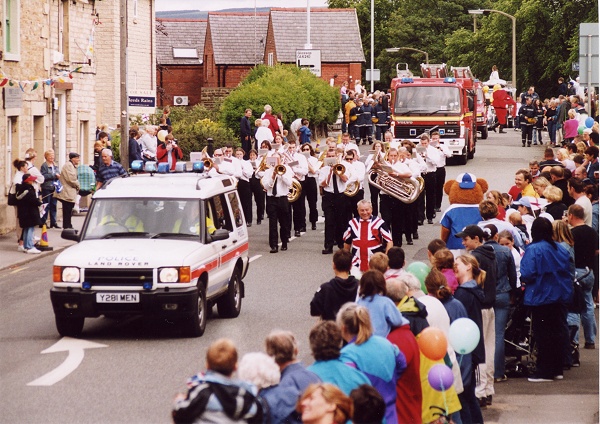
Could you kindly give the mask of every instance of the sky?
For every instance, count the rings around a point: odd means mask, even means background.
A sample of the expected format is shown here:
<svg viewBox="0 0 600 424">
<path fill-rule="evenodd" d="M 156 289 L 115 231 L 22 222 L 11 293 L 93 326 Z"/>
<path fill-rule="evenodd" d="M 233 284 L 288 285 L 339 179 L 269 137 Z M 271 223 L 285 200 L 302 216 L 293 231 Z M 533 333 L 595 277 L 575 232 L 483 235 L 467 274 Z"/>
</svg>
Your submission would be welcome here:
<svg viewBox="0 0 600 424">
<path fill-rule="evenodd" d="M 160 11 L 175 10 L 191 10 L 214 11 L 231 8 L 254 8 L 256 1 L 256 7 L 307 7 L 307 0 L 217 0 L 156 0 L 156 10 Z M 310 7 L 326 7 L 326 0 L 308 0 L 310 3 Z"/>
</svg>

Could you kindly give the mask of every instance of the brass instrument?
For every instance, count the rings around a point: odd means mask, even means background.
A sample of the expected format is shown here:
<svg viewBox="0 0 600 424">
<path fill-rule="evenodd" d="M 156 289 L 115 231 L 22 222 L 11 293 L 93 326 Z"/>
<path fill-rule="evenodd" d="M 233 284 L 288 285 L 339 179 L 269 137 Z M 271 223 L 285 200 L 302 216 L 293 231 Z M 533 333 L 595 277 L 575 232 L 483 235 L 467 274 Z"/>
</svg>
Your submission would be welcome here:
<svg viewBox="0 0 600 424">
<path fill-rule="evenodd" d="M 275 172 L 280 176 L 284 175 L 286 173 L 286 169 L 285 165 L 281 164 L 277 164 L 275 168 Z"/>
<path fill-rule="evenodd" d="M 383 192 L 407 204 L 413 203 L 417 199 L 424 188 L 424 181 L 422 177 L 412 178 L 399 178 L 389 175 L 389 173 L 383 170 L 382 166 L 376 162 L 368 173 L 369 184 L 380 189 Z"/>
<path fill-rule="evenodd" d="M 267 155 L 263 155 L 263 156 L 259 165 L 256 170 L 256 172 L 261 172 L 265 171 L 268 167 L 266 160 Z"/>
<path fill-rule="evenodd" d="M 290 203 L 296 202 L 299 199 L 302 192 L 302 187 L 300 181 L 296 178 L 295 173 L 292 181 L 292 185 L 291 185 L 287 196 Z M 294 161 L 294 157 L 290 155 L 288 149 L 280 154 L 282 158 L 284 163 L 289 163 Z M 283 175 L 285 172 L 285 165 L 279 165 L 276 167 L 276 171 L 279 175 Z M 283 167 L 283 173 L 279 174 L 278 167 Z"/>
<path fill-rule="evenodd" d="M 347 185 L 346 190 L 345 188 L 344 194 L 349 197 L 353 197 L 357 194 L 360 189 L 360 182 L 359 184 L 358 180 Z"/>
<path fill-rule="evenodd" d="M 335 172 L 337 176 L 340 176 L 345 174 L 346 168 L 343 164 L 339 163 L 332 167 L 333 171 L 334 172 Z"/>
<path fill-rule="evenodd" d="M 207 158 L 203 160 L 203 163 L 205 171 L 210 171 L 214 165 L 213 160 L 209 158 Z"/>
</svg>

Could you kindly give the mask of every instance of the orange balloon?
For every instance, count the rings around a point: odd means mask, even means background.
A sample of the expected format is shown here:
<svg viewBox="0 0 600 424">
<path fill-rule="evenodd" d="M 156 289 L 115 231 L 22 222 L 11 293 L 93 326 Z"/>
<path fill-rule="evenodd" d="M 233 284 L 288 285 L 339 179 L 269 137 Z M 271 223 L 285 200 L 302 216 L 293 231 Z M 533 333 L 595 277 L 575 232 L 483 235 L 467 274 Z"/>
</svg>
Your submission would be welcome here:
<svg viewBox="0 0 600 424">
<path fill-rule="evenodd" d="M 417 339 L 418 344 L 421 351 L 426 357 L 432 360 L 439 360 L 443 359 L 447 352 L 447 348 L 448 344 L 447 339 L 443 331 L 435 327 L 426 327 L 419 335 Z"/>
</svg>

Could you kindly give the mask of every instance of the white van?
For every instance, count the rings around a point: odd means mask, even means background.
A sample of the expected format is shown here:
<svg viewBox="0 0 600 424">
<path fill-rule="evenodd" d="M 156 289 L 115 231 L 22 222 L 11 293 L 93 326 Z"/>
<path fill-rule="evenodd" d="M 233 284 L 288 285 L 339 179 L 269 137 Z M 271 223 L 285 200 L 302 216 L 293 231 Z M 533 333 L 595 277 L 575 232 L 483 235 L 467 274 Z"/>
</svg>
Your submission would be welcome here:
<svg viewBox="0 0 600 424">
<path fill-rule="evenodd" d="M 58 332 L 63 336 L 77 337 L 82 333 L 85 317 L 141 315 L 168 319 L 183 324 L 190 336 L 197 337 L 204 333 L 208 315 L 213 305 L 217 304 L 219 316 L 233 318 L 240 314 L 244 286 L 242 280 L 248 271 L 248 234 L 245 220 L 236 188 L 236 179 L 228 176 L 208 177 L 204 174 L 184 173 L 169 174 L 145 174 L 111 180 L 95 193 L 81 232 L 74 230 L 63 230 L 61 237 L 79 242 L 61 253 L 55 260 L 53 270 L 53 287 L 50 293 Z"/>
</svg>

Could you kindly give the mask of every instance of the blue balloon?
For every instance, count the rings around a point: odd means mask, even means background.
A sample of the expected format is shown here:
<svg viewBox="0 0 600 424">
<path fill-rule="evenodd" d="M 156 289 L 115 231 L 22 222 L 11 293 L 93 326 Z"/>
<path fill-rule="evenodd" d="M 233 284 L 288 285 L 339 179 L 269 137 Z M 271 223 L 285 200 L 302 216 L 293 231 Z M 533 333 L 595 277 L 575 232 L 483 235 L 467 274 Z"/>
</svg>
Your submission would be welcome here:
<svg viewBox="0 0 600 424">
<path fill-rule="evenodd" d="M 444 364 L 435 364 L 430 370 L 428 374 L 428 381 L 432 388 L 437 391 L 443 392 L 448 389 L 452 386 L 454 380 L 454 376 L 451 369 Z"/>
<path fill-rule="evenodd" d="M 592 128 L 594 124 L 594 119 L 592 117 L 588 117 L 587 119 L 586 117 L 585 124 L 586 128 Z"/>
<path fill-rule="evenodd" d="M 459 318 L 451 324 L 448 334 L 448 338 L 451 345 L 456 352 L 460 354 L 467 354 L 473 351 L 478 345 L 480 338 L 480 330 L 475 322 L 468 318 Z"/>
</svg>

